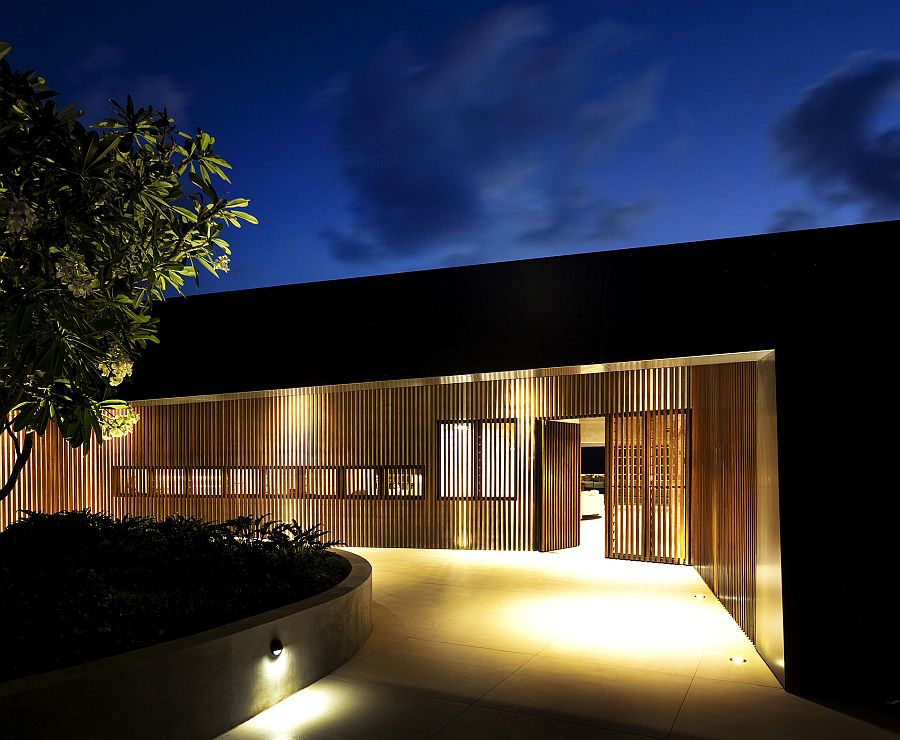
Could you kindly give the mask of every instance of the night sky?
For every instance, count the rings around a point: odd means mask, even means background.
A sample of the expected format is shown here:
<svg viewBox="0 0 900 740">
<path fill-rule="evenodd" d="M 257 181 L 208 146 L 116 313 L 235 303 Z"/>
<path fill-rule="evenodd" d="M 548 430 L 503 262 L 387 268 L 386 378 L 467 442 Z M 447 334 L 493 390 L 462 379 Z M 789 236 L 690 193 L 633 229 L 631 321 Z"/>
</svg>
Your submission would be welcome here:
<svg viewBox="0 0 900 740">
<path fill-rule="evenodd" d="M 2 3 L 0 37 L 14 45 L 9 60 L 16 69 L 36 68 L 65 102 L 76 102 L 91 122 L 106 115 L 108 97 L 167 107 L 184 130 L 200 125 L 217 137 L 217 150 L 234 165 L 232 195 L 248 197 L 261 225 L 227 233 L 234 249 L 231 272 L 218 281 L 207 275 L 203 290 L 225 290 L 860 222 L 900 217 L 900 5 L 897 0 L 740 2 L 718 0 L 569 2 L 541 5 L 480 2 L 331 2 L 137 4 L 74 2 Z"/>
</svg>

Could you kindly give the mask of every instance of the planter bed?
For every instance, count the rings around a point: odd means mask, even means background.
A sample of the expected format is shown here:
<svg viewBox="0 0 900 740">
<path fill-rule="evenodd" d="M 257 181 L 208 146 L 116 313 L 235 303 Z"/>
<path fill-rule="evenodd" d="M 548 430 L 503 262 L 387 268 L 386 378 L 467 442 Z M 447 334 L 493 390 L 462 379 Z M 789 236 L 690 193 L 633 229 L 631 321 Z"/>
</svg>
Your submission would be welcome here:
<svg viewBox="0 0 900 740">
<path fill-rule="evenodd" d="M 0 726 L 3 738 L 148 738 L 213 738 L 336 669 L 360 649 L 371 632 L 371 567 L 365 559 L 346 551 L 335 550 L 352 564 L 350 573 L 341 583 L 316 596 L 197 634 L 80 665 L 0 683 Z M 281 642 L 284 650 L 275 658 L 270 650 L 275 639 Z"/>
</svg>

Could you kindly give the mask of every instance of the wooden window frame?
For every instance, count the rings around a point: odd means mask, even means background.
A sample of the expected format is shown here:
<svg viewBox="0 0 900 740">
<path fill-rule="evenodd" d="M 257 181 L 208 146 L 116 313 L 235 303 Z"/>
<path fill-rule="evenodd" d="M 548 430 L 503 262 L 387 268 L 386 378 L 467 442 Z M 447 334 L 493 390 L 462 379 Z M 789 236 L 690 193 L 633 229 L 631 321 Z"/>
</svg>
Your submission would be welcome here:
<svg viewBox="0 0 900 740">
<path fill-rule="evenodd" d="M 485 419 L 469 419 L 437 420 L 437 457 L 436 466 L 438 483 L 436 487 L 437 499 L 441 501 L 512 501 L 517 499 L 517 491 L 518 468 L 514 461 L 511 467 L 510 478 L 510 487 L 514 493 L 506 496 L 487 496 L 483 495 L 484 483 L 482 474 L 483 466 L 483 432 L 485 424 L 513 424 L 513 442 L 514 446 L 518 444 L 518 420 L 514 418 L 489 418 Z M 471 424 L 473 428 L 472 441 L 473 450 L 472 479 L 473 496 L 445 495 L 442 490 L 444 478 L 441 465 L 441 446 L 443 442 L 442 430 L 444 426 L 460 424 Z"/>
<path fill-rule="evenodd" d="M 206 494 L 195 496 L 204 500 L 220 498 L 225 499 L 251 499 L 258 498 L 293 499 L 350 500 L 358 501 L 375 500 L 397 501 L 425 499 L 425 484 L 426 466 L 394 464 L 390 465 L 305 465 L 295 466 L 273 465 L 251 465 L 243 466 L 221 465 L 167 466 L 113 466 L 113 496 L 119 498 L 193 498 L 192 470 L 221 471 L 222 489 L 219 494 Z M 376 491 L 365 495 L 348 495 L 346 481 L 347 470 L 370 469 L 375 471 Z M 337 478 L 336 490 L 334 495 L 308 493 L 306 474 L 308 470 L 333 470 Z M 422 481 L 420 489 L 416 494 L 389 495 L 387 487 L 388 475 L 392 472 L 419 475 Z M 248 470 L 259 471 L 261 491 L 234 494 L 231 489 L 233 470 Z M 294 494 L 272 494 L 270 472 L 274 470 L 294 470 L 297 488 Z M 159 471 L 179 471 L 183 482 L 183 493 L 157 492 L 156 482 Z M 123 490 L 121 482 L 121 473 L 131 471 L 137 472 L 146 471 L 149 492 L 135 492 Z"/>
</svg>

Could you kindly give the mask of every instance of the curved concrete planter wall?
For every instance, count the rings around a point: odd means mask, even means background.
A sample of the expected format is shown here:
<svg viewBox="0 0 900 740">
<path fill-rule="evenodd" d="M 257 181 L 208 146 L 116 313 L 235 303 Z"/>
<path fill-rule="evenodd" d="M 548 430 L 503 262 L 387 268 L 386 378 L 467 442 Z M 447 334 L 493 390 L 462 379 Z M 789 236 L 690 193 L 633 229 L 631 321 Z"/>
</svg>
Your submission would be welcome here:
<svg viewBox="0 0 900 740">
<path fill-rule="evenodd" d="M 132 738 L 137 739 L 210 738 L 220 734 L 336 669 L 362 647 L 372 630 L 371 601 L 371 565 L 355 554 L 337 551 L 353 565 L 350 575 L 337 586 L 317 596 L 198 634 L 89 663 L 0 684 L 0 735 L 4 738 Z M 285 647 L 278 658 L 271 657 L 270 644 L 277 637 Z"/>
</svg>

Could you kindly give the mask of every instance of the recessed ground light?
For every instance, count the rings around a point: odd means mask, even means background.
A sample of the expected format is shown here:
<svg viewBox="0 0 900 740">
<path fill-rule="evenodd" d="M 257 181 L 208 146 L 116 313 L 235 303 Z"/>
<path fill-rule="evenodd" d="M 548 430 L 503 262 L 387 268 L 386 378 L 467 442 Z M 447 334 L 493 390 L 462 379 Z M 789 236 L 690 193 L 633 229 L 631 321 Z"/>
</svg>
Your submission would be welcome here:
<svg viewBox="0 0 900 740">
<path fill-rule="evenodd" d="M 278 657 L 282 653 L 284 648 L 282 643 L 277 637 L 271 641 L 270 646 L 270 652 L 274 657 Z"/>
<path fill-rule="evenodd" d="M 704 599 L 707 597 L 703 594 L 694 594 L 694 598 L 697 599 Z"/>
<path fill-rule="evenodd" d="M 734 656 L 729 659 L 731 663 L 738 664 L 743 664 L 747 662 L 747 660 L 741 656 Z"/>
</svg>

